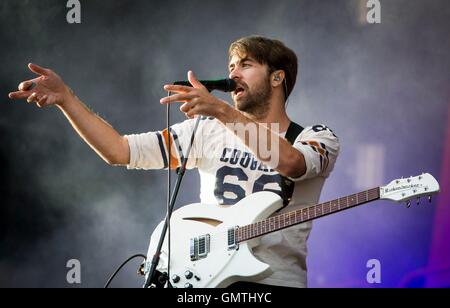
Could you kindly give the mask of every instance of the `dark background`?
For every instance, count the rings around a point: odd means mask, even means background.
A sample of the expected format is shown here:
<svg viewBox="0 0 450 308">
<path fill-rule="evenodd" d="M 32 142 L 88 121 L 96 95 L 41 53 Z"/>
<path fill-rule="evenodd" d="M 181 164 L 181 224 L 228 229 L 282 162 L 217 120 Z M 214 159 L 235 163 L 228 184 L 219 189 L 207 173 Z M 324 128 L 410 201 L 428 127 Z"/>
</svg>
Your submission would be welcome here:
<svg viewBox="0 0 450 308">
<path fill-rule="evenodd" d="M 325 185 L 321 200 L 325 201 L 387 183 L 395 178 L 429 172 L 439 178 L 441 174 L 450 96 L 450 3 L 446 0 L 408 0 L 382 1 L 381 24 L 370 25 L 363 20 L 367 11 L 364 0 L 314 1 L 235 1 L 82 1 L 82 24 L 67 24 L 65 1 L 2 0 L 0 4 L 0 169 L 0 287 L 101 287 L 115 268 L 131 254 L 146 253 L 150 232 L 164 216 L 166 189 L 166 171 L 132 171 L 106 165 L 75 133 L 57 108 L 40 109 L 23 101 L 13 102 L 6 97 L 20 82 L 33 76 L 25 66 L 31 62 L 54 69 L 85 103 L 123 134 L 163 129 L 165 122 L 165 109 L 159 103 L 165 83 L 186 78 L 187 70 L 192 69 L 201 80 L 227 76 L 227 51 L 230 43 L 243 36 L 258 34 L 282 40 L 298 54 L 300 63 L 298 81 L 287 108 L 293 120 L 303 125 L 325 123 L 341 138 L 342 150 L 334 171 Z M 427 265 L 433 230 L 435 204 L 406 209 L 389 202 L 381 201 L 316 221 L 309 243 L 309 285 L 315 287 L 354 286 L 371 287 L 366 281 L 366 261 L 375 258 L 382 263 L 384 287 L 399 286 L 408 274 Z M 199 189 L 197 172 L 188 173 L 177 206 L 197 201 Z M 116 287 L 141 287 L 142 281 L 135 273 L 139 262 L 135 261 L 124 269 L 112 284 Z M 69 285 L 66 280 L 68 259 L 80 259 L 82 270 L 82 285 Z M 173 121 L 183 121 L 183 116 L 174 108 Z M 423 282 L 417 281 L 410 286 L 423 286 Z"/>
</svg>

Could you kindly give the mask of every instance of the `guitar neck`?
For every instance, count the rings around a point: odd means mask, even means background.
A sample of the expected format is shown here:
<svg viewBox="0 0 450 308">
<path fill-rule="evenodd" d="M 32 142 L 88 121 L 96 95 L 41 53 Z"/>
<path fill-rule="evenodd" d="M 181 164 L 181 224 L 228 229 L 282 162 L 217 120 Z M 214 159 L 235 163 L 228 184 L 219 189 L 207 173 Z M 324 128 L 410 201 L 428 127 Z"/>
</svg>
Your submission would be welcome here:
<svg viewBox="0 0 450 308">
<path fill-rule="evenodd" d="M 235 238 L 238 243 L 242 242 L 292 226 L 332 214 L 370 202 L 380 198 L 380 187 L 375 188 L 330 201 L 306 208 L 277 215 L 255 223 L 243 226 L 239 226 L 235 231 Z"/>
</svg>

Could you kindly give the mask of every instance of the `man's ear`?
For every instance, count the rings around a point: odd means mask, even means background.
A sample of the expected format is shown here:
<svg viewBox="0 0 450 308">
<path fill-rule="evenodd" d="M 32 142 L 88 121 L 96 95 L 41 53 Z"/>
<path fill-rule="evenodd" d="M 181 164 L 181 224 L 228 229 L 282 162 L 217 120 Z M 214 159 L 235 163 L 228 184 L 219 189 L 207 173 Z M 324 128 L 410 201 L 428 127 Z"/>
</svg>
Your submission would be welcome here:
<svg viewBox="0 0 450 308">
<path fill-rule="evenodd" d="M 271 77 L 271 83 L 272 87 L 277 87 L 283 84 L 285 77 L 285 72 L 282 70 L 279 70 L 272 72 Z"/>
</svg>

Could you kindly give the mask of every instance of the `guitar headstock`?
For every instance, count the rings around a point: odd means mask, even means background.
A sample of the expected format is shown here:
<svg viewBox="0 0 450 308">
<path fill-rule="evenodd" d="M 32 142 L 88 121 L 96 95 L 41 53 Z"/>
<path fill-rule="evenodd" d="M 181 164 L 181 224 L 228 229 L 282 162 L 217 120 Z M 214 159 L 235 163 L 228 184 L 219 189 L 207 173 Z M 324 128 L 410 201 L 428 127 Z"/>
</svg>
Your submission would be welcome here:
<svg viewBox="0 0 450 308">
<path fill-rule="evenodd" d="M 418 200 L 423 196 L 428 196 L 429 200 L 431 200 L 431 196 L 439 191 L 439 184 L 435 178 L 429 173 L 425 173 L 418 176 L 406 178 L 398 179 L 391 182 L 388 185 L 380 187 L 380 199 L 385 199 L 400 202 L 407 201 L 409 207 L 411 198 L 417 198 Z"/>
</svg>

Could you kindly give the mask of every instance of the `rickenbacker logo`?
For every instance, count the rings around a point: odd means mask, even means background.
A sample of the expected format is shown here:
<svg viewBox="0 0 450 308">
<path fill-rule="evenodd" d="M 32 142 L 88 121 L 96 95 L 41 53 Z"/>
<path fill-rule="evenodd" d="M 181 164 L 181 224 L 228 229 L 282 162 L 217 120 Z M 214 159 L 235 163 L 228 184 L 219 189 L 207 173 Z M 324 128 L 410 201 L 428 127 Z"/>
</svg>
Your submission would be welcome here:
<svg viewBox="0 0 450 308">
<path fill-rule="evenodd" d="M 390 188 L 386 188 L 384 189 L 385 193 L 395 192 L 398 191 L 408 189 L 415 188 L 419 188 L 423 186 L 422 184 L 406 184 L 408 185 L 395 186 L 397 187 Z"/>
</svg>

